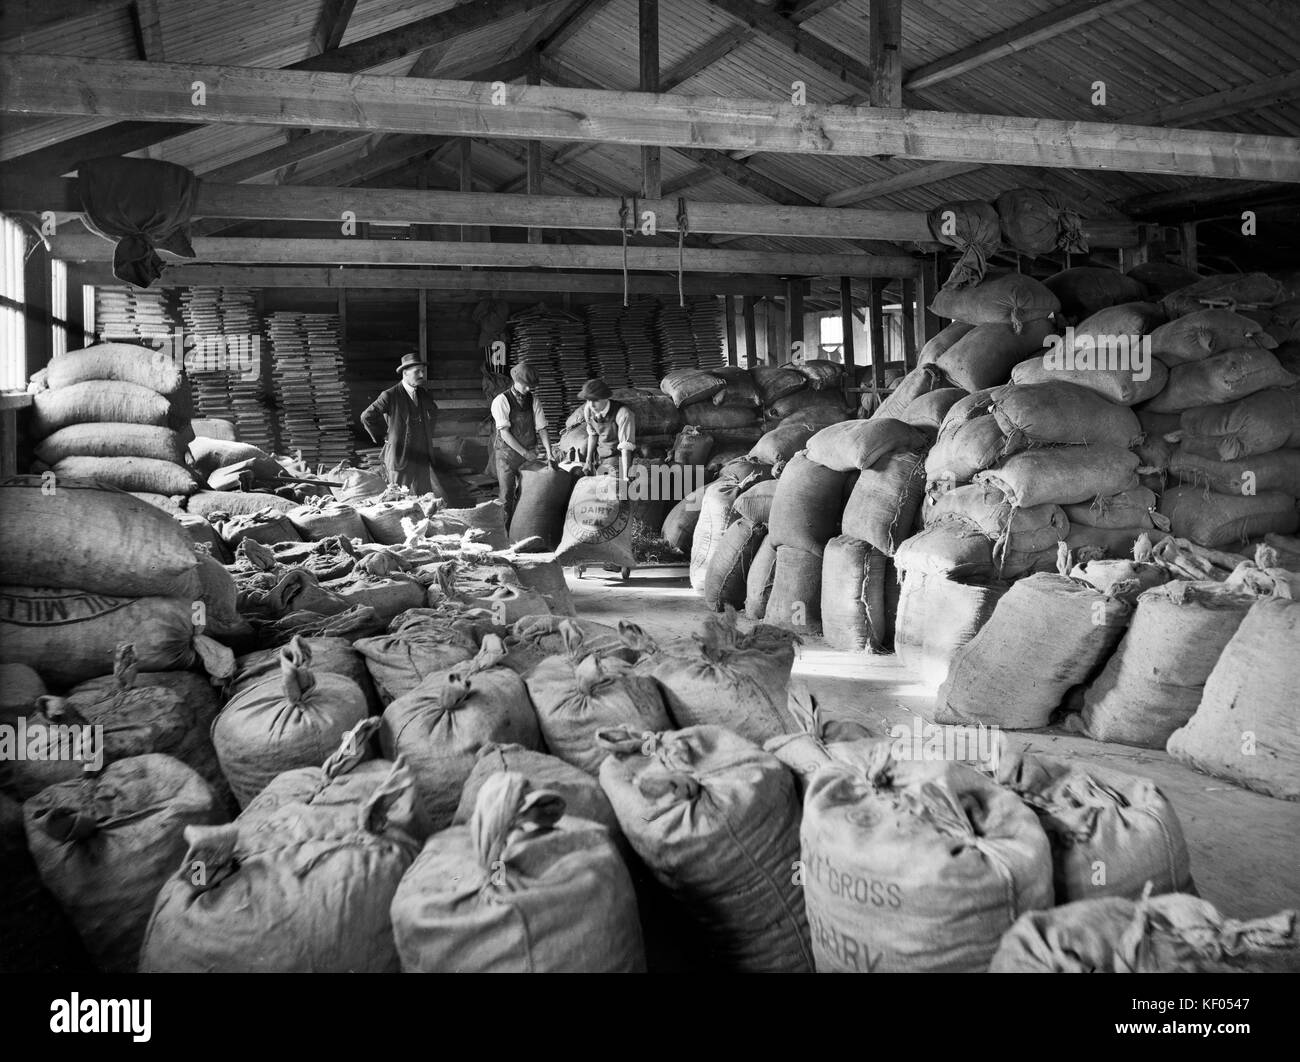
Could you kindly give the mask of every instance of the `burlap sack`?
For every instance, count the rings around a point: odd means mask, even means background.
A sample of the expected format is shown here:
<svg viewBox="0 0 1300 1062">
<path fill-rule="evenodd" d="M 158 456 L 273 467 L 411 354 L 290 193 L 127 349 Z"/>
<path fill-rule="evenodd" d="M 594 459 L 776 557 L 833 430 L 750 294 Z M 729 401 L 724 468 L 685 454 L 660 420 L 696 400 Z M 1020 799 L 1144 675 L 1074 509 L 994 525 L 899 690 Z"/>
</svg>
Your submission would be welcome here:
<svg viewBox="0 0 1300 1062">
<path fill-rule="evenodd" d="M 566 814 L 566 802 L 558 792 L 533 787 L 523 775 L 507 771 L 491 775 L 482 783 L 470 824 L 452 827 L 430 839 L 395 892 L 392 905 L 393 932 L 404 972 L 510 972 L 633 973 L 645 970 L 644 950 L 632 881 L 607 831 L 597 824 Z"/>
<path fill-rule="evenodd" d="M 600 732 L 610 755 L 601 767 L 600 780 L 631 846 L 661 884 L 688 910 L 714 960 L 724 969 L 739 972 L 808 972 L 813 967 L 803 903 L 792 869 L 797 858 L 799 807 L 792 776 L 773 755 L 720 726 L 694 726 L 656 735 L 621 729 Z"/>
<path fill-rule="evenodd" d="M 800 840 L 804 893 L 817 972 L 982 972 L 987 969 L 1002 936 L 1024 911 L 1049 908 L 1054 903 L 1050 845 L 1034 813 L 1012 794 L 961 763 L 892 759 L 890 745 L 881 743 L 865 768 L 835 762 L 820 769 L 805 794 Z"/>
<path fill-rule="evenodd" d="M 168 877 L 176 872 L 186 849 L 183 833 L 187 828 L 221 821 L 211 790 L 194 771 L 169 755 L 149 754 L 111 762 L 102 771 L 50 786 L 23 804 L 23 815 L 28 844 L 42 879 L 70 917 L 98 970 L 110 973 L 135 973 L 156 895 Z"/>
<path fill-rule="evenodd" d="M 634 665 L 618 657 L 600 652 L 600 642 L 589 645 L 579 626 L 562 623 L 561 632 L 565 645 L 563 654 L 552 656 L 533 669 L 525 681 L 546 746 L 558 758 L 595 776 L 608 752 L 597 745 L 596 733 L 600 728 L 626 726 L 639 731 L 657 732 L 671 729 L 672 723 L 655 679 L 634 669 Z"/>
</svg>

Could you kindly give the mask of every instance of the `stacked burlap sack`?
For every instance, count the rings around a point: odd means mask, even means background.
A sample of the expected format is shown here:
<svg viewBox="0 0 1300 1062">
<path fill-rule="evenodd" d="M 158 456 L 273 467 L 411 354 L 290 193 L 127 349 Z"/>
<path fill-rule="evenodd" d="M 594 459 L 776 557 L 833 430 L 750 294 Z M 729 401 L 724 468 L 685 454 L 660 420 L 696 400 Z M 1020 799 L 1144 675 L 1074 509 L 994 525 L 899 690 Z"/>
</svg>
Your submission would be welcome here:
<svg viewBox="0 0 1300 1062">
<path fill-rule="evenodd" d="M 190 425 L 192 406 L 189 382 L 182 368 L 167 354 L 128 344 L 106 343 L 56 356 L 44 371 L 45 388 L 34 393 L 31 422 L 37 460 L 59 478 L 92 479 L 126 490 L 166 496 L 186 496 L 198 489 L 198 481 L 186 462 L 186 444 L 193 435 Z"/>
<path fill-rule="evenodd" d="M 27 664 L 57 689 L 112 672 L 118 645 L 135 642 L 139 667 L 145 671 L 184 670 L 196 661 L 196 646 L 209 667 L 220 671 L 219 648 L 203 631 L 222 637 L 240 624 L 233 610 L 234 585 L 220 563 L 199 555 L 180 526 L 158 508 L 99 482 L 62 478 L 50 482 L 39 476 L 19 476 L 0 485 L 0 578 L 4 602 L 0 614 L 0 661 Z"/>
</svg>

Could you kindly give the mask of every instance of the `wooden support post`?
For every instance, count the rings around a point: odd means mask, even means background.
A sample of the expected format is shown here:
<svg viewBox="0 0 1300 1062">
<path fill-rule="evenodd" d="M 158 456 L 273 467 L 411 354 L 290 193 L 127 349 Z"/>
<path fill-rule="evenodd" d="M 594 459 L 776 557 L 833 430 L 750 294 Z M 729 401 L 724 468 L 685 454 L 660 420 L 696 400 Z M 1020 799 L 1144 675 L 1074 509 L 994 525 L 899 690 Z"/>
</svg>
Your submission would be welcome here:
<svg viewBox="0 0 1300 1062">
<path fill-rule="evenodd" d="M 26 343 L 25 373 L 28 377 L 48 364 L 53 352 L 53 340 L 51 320 L 52 296 L 52 280 L 50 258 L 43 244 L 38 243 L 25 259 L 24 268 Z"/>
<path fill-rule="evenodd" d="M 1198 255 L 1197 222 L 1193 221 L 1184 223 L 1180 227 L 1183 264 L 1186 269 L 1194 272 L 1198 271 Z"/>
<path fill-rule="evenodd" d="M 942 319 L 932 313 L 929 308 L 939 290 L 937 256 L 932 254 L 922 261 L 918 286 L 918 322 L 920 329 L 918 336 L 918 344 L 922 346 L 937 334 L 944 327 Z"/>
<path fill-rule="evenodd" d="M 17 410 L 27 408 L 32 404 L 33 396 L 25 393 L 0 395 L 0 479 L 7 479 L 17 474 Z"/>
<path fill-rule="evenodd" d="M 767 357 L 768 363 L 778 363 L 789 360 L 790 347 L 788 342 L 782 343 L 782 334 L 785 330 L 783 318 L 778 316 L 773 301 L 766 301 L 765 306 L 765 328 Z"/>
<path fill-rule="evenodd" d="M 788 340 L 788 354 L 794 350 L 794 344 L 802 342 L 804 333 L 803 290 L 803 281 L 799 279 L 787 279 L 786 284 L 785 306 Z M 805 351 L 805 357 L 810 352 Z"/>
<path fill-rule="evenodd" d="M 869 0 L 869 27 L 867 64 L 871 73 L 871 90 L 868 95 L 869 106 L 899 108 L 903 107 L 901 49 L 903 0 Z"/>
<path fill-rule="evenodd" d="M 526 169 L 526 191 L 529 196 L 540 195 L 542 190 L 542 165 L 541 140 L 529 140 L 527 144 Z M 541 85 L 540 53 L 534 52 L 530 59 L 526 82 L 530 85 Z M 527 231 L 528 243 L 541 244 L 543 240 L 543 229 L 531 227 Z M 461 189 L 468 192 L 473 189 Z"/>
<path fill-rule="evenodd" d="M 883 306 L 883 291 L 886 280 L 870 280 L 869 285 L 867 330 L 871 352 L 872 378 L 872 389 L 878 403 L 885 386 L 884 374 L 886 357 Z"/>
<path fill-rule="evenodd" d="M 917 308 L 916 304 L 917 286 L 915 279 L 905 278 L 901 280 L 901 328 L 905 369 L 909 372 L 916 367 L 918 350 L 917 337 Z"/>
<path fill-rule="evenodd" d="M 727 356 L 727 365 L 736 366 L 740 365 L 737 338 L 735 297 L 729 295 L 723 297 Z"/>
<path fill-rule="evenodd" d="M 428 311 L 428 290 L 420 287 L 417 291 L 418 332 L 418 350 L 421 357 L 427 362 L 429 358 L 429 351 L 427 321 Z M 413 237 L 417 239 L 426 238 L 427 226 L 416 224 L 411 227 Z M 418 188 L 423 191 L 427 189 L 427 172 L 422 169 L 417 178 Z"/>
<path fill-rule="evenodd" d="M 758 364 L 757 355 L 757 338 L 755 314 L 755 296 L 747 295 L 742 298 L 742 308 L 745 338 L 745 351 L 748 367 L 753 367 Z"/>
<path fill-rule="evenodd" d="M 640 91 L 657 93 L 659 89 L 659 0 L 638 0 L 639 28 Z M 661 171 L 660 146 L 641 146 L 642 178 L 641 198 L 646 199 L 661 199 Z"/>
<path fill-rule="evenodd" d="M 849 387 L 856 387 L 856 363 L 854 341 L 854 320 L 852 298 L 852 279 L 848 277 L 840 277 L 840 308 L 843 338 L 843 360 L 846 382 Z"/>
</svg>

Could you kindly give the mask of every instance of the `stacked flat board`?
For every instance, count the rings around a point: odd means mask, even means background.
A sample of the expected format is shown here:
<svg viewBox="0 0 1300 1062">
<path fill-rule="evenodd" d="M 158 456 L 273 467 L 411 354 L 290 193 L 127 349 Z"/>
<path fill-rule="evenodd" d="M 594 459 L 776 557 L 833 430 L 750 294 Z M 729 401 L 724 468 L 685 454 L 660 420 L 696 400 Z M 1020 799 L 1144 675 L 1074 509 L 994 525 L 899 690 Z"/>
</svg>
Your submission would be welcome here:
<svg viewBox="0 0 1300 1062">
<path fill-rule="evenodd" d="M 698 367 L 698 358 L 689 309 L 674 302 L 668 302 L 661 305 L 655 319 L 655 331 L 659 346 L 660 367 L 664 375 L 675 370 Z"/>
<path fill-rule="evenodd" d="M 273 453 L 280 449 L 266 368 L 260 324 L 252 291 L 246 288 L 188 288 L 181 295 L 181 315 L 187 335 L 186 366 L 192 382 L 196 412 L 200 417 L 226 419 L 234 423 L 238 439 Z"/>
<path fill-rule="evenodd" d="M 689 302 L 688 309 L 696 357 L 696 366 L 704 369 L 721 367 L 726 364 L 725 349 L 725 325 L 721 300 L 713 298 Z"/>
<path fill-rule="evenodd" d="M 139 339 L 154 340 L 173 337 L 178 327 L 165 289 L 153 290 L 124 286 L 120 287 L 95 287 L 95 329 L 100 338 L 106 341 Z"/>
<path fill-rule="evenodd" d="M 538 383 L 534 391 L 552 425 L 562 424 L 566 416 L 578 403 L 577 395 L 589 375 L 587 357 L 587 333 L 582 319 L 570 314 L 538 306 L 513 315 L 509 325 L 509 355 L 512 364 L 527 361 L 538 372 Z"/>
<path fill-rule="evenodd" d="M 596 303 L 585 307 L 588 343 L 588 357 L 593 372 L 612 387 L 629 386 L 626 357 L 619 333 L 619 323 L 623 310 L 621 305 L 610 303 Z"/>
<path fill-rule="evenodd" d="M 352 457 L 342 352 L 339 345 L 338 314 L 301 314 L 280 310 L 267 316 L 267 331 L 271 348 L 274 395 L 280 412 L 282 446 L 289 453 L 300 453 L 309 465 L 328 468 Z"/>
<path fill-rule="evenodd" d="M 630 386 L 656 388 L 664 373 L 661 368 L 661 360 L 653 332 L 655 316 L 659 308 L 658 300 L 651 298 L 633 299 L 624 310 L 620 320 L 619 329 L 627 363 L 627 373 Z"/>
</svg>

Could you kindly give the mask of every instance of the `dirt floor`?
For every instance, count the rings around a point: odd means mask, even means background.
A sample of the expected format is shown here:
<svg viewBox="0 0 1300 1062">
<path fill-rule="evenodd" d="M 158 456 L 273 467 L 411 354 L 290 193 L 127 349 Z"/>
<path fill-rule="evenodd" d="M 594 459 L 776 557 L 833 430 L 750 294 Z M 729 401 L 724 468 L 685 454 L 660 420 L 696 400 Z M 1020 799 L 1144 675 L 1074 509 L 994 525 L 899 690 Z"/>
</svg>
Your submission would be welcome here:
<svg viewBox="0 0 1300 1062">
<path fill-rule="evenodd" d="M 1010 733 L 1010 740 L 1050 755 L 1123 770 L 1152 779 L 1176 809 L 1185 834 L 1198 892 L 1231 918 L 1269 916 L 1284 908 L 1300 909 L 1300 803 L 1272 799 L 1178 764 L 1162 751 L 1098 742 L 1057 729 Z M 832 650 L 815 637 L 800 647 L 791 686 L 814 694 L 824 717 L 857 721 L 882 737 L 898 722 L 912 727 L 915 716 L 925 717 L 933 698 L 893 657 Z M 580 579 L 569 569 L 568 580 L 580 616 L 613 625 L 621 619 L 633 620 L 659 641 L 690 635 L 708 613 L 699 595 L 689 587 L 684 567 L 634 571 L 626 584 L 615 574 L 592 568 Z"/>
</svg>

